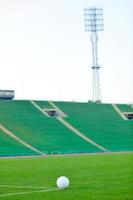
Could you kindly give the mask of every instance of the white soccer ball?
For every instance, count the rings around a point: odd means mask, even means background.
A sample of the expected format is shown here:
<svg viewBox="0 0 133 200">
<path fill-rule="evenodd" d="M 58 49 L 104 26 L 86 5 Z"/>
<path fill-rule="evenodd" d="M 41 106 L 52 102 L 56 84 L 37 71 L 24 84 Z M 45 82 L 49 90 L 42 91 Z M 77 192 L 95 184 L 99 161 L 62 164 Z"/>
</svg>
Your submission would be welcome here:
<svg viewBox="0 0 133 200">
<path fill-rule="evenodd" d="M 58 178 L 56 182 L 56 183 L 58 187 L 58 188 L 63 189 L 68 187 L 69 185 L 69 179 L 67 177 L 63 176 L 62 176 Z"/>
</svg>

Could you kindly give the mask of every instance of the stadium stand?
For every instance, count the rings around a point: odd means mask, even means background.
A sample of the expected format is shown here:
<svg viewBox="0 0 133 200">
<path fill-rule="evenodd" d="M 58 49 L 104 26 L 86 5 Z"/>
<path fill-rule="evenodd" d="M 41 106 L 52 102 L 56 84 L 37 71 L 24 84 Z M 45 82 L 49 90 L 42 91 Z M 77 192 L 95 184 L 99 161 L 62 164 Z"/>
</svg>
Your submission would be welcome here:
<svg viewBox="0 0 133 200">
<path fill-rule="evenodd" d="M 65 112 L 67 112 L 68 117 L 68 121 L 75 126 L 86 135 L 90 137 L 101 145 L 112 151 L 122 151 L 133 150 L 133 120 L 123 120 L 113 108 L 111 104 L 106 104 L 84 103 L 71 103 L 57 102 L 56 105 Z M 121 106 L 124 108 L 130 107 L 131 109 L 131 106 L 123 105 Z"/>
<path fill-rule="evenodd" d="M 131 105 L 125 104 L 119 104 L 117 105 L 122 112 L 133 112 L 133 107 Z"/>
<path fill-rule="evenodd" d="M 17 101 L 15 100 L 11 101 L 5 100 L 7 101 L 1 100 L 0 103 L 0 124 L 7 128 L 6 129 L 10 131 L 19 138 L 24 141 L 28 144 L 42 152 L 46 154 L 70 153 L 97 152 L 101 152 L 101 150 L 77 136 L 71 131 L 62 124 L 55 118 L 47 117 L 33 106 L 30 101 Z M 7 144 L 7 148 L 4 149 L 7 150 L 5 154 L 9 155 L 11 153 L 9 150 L 8 145 L 10 145 L 11 144 Z M 16 155 L 20 155 L 20 152 L 15 151 L 14 154 Z M 4 155 L 3 154 L 0 148 L 0 155 Z M 22 149 L 21 156 L 23 152 L 23 150 Z M 45 105 L 46 101 L 44 104 Z"/>
<path fill-rule="evenodd" d="M 0 156 L 8 156 L 21 155 L 19 156 L 24 155 L 22 156 L 26 155 L 24 156 L 29 155 L 35 155 L 35 153 L 31 150 L 27 148 L 20 144 L 12 138 L 7 135 L 1 130 L 0 131 Z"/>
<path fill-rule="evenodd" d="M 13 100 L 0 100 L 0 124 L 15 135 L 14 139 L 5 133 L 1 128 L 0 133 L 0 156 L 16 155 L 29 155 L 69 153 L 84 153 L 110 151 L 133 151 L 133 120 L 123 120 L 114 109 L 110 104 L 81 103 L 63 102 L 59 102 L 37 101 L 33 102 L 40 108 L 38 109 L 31 101 Z M 61 121 L 60 117 L 50 117 L 44 114 L 42 110 L 49 109 L 56 109 L 64 112 L 66 115 Z M 127 105 L 118 105 L 120 109 L 125 109 Z M 15 137 L 20 139 L 22 143 L 15 139 Z"/>
</svg>

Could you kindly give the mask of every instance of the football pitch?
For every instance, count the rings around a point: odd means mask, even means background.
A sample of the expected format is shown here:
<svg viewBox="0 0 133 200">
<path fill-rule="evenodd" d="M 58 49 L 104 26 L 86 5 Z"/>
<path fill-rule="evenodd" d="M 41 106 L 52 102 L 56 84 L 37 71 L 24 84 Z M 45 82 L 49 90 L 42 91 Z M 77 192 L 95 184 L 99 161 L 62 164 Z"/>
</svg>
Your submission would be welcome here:
<svg viewBox="0 0 133 200">
<path fill-rule="evenodd" d="M 31 158 L 20 158 L 4 159 L 0 159 L 0 200 L 30 200 L 87 200 L 128 200 L 133 199 L 133 167 L 133 153 L 114 153 L 112 154 L 94 154 L 90 155 L 70 156 L 58 156 Z M 56 186 L 56 180 L 59 176 L 63 176 L 63 175 L 68 177 L 70 181 L 70 185 L 67 189 L 59 190 Z"/>
</svg>

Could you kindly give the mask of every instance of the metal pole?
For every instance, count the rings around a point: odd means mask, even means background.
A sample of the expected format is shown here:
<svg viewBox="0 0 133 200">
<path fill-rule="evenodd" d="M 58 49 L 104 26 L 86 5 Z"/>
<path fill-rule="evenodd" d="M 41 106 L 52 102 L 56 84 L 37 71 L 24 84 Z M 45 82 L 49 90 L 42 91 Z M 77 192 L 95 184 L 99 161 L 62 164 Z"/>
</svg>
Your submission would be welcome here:
<svg viewBox="0 0 133 200">
<path fill-rule="evenodd" d="M 85 9 L 85 26 L 86 30 L 84 31 L 90 31 L 91 33 L 92 52 L 92 67 L 93 81 L 92 86 L 93 84 L 93 102 L 100 102 L 101 100 L 101 89 L 100 84 L 99 71 L 100 67 L 98 61 L 98 49 L 97 44 L 98 40 L 98 36 L 97 32 L 99 31 L 103 31 L 103 26 L 102 9 L 100 8 L 92 8 L 88 9 Z"/>
</svg>

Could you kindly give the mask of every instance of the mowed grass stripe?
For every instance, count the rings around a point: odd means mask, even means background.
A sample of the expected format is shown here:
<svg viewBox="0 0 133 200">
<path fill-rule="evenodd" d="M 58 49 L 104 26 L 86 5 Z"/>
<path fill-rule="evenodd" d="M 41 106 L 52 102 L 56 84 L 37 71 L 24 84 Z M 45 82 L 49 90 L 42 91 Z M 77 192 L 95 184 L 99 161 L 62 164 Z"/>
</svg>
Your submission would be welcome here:
<svg viewBox="0 0 133 200">
<path fill-rule="evenodd" d="M 133 157 L 133 153 L 121 154 L 107 154 L 75 156 L 37 158 L 13 159 L 0 159 L 0 175 L 1 185 L 32 185 L 33 187 L 40 186 L 52 187 L 56 187 L 56 180 L 59 176 L 66 175 L 70 180 L 70 187 L 64 190 L 40 193 L 35 193 L 4 197 L 4 199 L 13 200 L 30 200 L 28 199 L 37 200 L 45 200 L 43 199 L 52 200 L 76 200 L 101 200 L 105 199 L 112 200 L 128 200 L 132 199 L 133 195 L 133 179 L 132 175 Z M 25 188 L 21 189 L 17 188 L 5 188 L 1 187 L 0 190 L 0 195 L 23 192 L 28 192 Z"/>
</svg>

